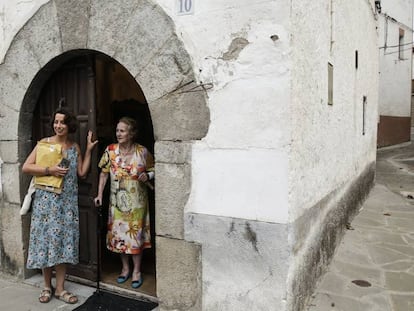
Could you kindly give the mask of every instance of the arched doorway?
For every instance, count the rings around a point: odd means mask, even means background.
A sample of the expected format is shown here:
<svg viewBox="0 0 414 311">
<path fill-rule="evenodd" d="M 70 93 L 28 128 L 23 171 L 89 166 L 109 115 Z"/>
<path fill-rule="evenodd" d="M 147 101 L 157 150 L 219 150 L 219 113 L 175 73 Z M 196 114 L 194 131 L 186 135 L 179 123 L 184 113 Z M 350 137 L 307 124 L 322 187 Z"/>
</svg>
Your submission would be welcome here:
<svg viewBox="0 0 414 311">
<path fill-rule="evenodd" d="M 156 169 L 156 251 L 157 295 L 161 303 L 171 309 L 178 303 L 189 308 L 201 304 L 201 248 L 198 243 L 185 238 L 185 206 L 191 191 L 191 153 L 194 142 L 205 137 L 210 123 L 210 117 L 205 89 L 198 85 L 192 61 L 176 31 L 174 22 L 159 5 L 151 1 L 125 1 L 116 0 L 84 2 L 75 5 L 66 1 L 50 1 L 45 3 L 27 22 L 15 37 L 0 68 L 0 102 L 4 103 L 1 117 L 3 128 L 1 142 L 17 154 L 16 159 L 9 162 L 9 177 L 14 183 L 4 191 L 5 205 L 17 207 L 21 204 L 30 178 L 21 174 L 20 167 L 33 145 L 33 115 L 43 87 L 53 74 L 74 57 L 83 56 L 91 51 L 99 51 L 117 61 L 128 71 L 144 93 L 150 111 L 154 130 Z M 2 241 L 19 241 L 3 251 L 1 255 L 7 265 L 6 269 L 22 277 L 30 277 L 32 271 L 24 269 L 25 255 L 24 251 L 27 247 L 28 225 L 30 217 L 18 217 L 21 227 L 15 226 L 15 231 L 3 232 Z"/>
<path fill-rule="evenodd" d="M 42 88 L 33 114 L 33 130 L 32 143 L 53 134 L 50 127 L 50 119 L 61 98 L 65 98 L 67 108 L 76 115 L 78 123 L 78 129 L 73 138 L 84 149 L 86 133 L 89 129 L 93 131 L 99 141 L 98 148 L 93 155 L 92 166 L 87 178 L 79 181 L 80 239 L 80 249 L 79 264 L 68 269 L 68 274 L 80 280 L 84 279 L 96 281 L 99 268 L 102 283 L 119 287 L 129 288 L 127 283 L 120 285 L 115 281 L 120 269 L 120 262 L 119 255 L 107 251 L 105 245 L 108 193 L 104 199 L 106 203 L 102 209 L 102 219 L 98 220 L 97 210 L 92 203 L 97 191 L 98 170 L 97 162 L 104 149 L 107 145 L 116 141 L 114 131 L 117 121 L 124 116 L 132 117 L 137 121 L 139 128 L 137 142 L 145 146 L 153 153 L 154 149 L 154 137 L 151 117 L 145 97 L 141 89 L 134 79 L 125 68 L 113 59 L 101 53 L 85 50 L 69 52 L 51 61 L 46 67 L 55 68 Z M 145 250 L 142 265 L 142 272 L 146 281 L 139 290 L 147 295 L 156 296 L 155 277 L 155 204 L 153 191 L 149 191 L 153 249 Z M 101 257 L 97 259 L 97 226 L 100 222 L 100 241 Z"/>
</svg>

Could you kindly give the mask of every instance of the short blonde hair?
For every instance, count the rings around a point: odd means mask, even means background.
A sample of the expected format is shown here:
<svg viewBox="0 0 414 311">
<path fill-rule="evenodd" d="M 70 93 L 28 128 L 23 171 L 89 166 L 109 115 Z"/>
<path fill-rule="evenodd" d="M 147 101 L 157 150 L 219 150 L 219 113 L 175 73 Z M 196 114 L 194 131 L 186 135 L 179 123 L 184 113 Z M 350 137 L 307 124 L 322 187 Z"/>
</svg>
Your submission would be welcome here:
<svg viewBox="0 0 414 311">
<path fill-rule="evenodd" d="M 123 123 L 127 125 L 128 125 L 128 130 L 134 140 L 138 134 L 137 123 L 133 118 L 127 117 L 123 117 L 119 119 L 118 123 L 122 122 Z"/>
</svg>

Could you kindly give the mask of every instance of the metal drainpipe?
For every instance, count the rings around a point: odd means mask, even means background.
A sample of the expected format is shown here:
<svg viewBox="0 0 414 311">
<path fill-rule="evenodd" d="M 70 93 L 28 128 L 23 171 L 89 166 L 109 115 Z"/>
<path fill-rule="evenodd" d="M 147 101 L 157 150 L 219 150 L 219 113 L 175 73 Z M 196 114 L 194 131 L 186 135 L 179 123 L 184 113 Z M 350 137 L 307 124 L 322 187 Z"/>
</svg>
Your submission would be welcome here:
<svg viewBox="0 0 414 311">
<path fill-rule="evenodd" d="M 3 196 L 2 185 L 2 164 L 4 163 L 0 157 L 0 198 L 4 197 Z"/>
</svg>

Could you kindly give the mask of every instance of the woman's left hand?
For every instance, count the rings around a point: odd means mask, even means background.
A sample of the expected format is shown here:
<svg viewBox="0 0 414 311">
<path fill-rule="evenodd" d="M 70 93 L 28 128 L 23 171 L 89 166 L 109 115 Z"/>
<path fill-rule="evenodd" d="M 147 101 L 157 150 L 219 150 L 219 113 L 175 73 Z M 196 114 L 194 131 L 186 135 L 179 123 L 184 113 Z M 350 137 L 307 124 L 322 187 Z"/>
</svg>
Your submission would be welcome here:
<svg viewBox="0 0 414 311">
<path fill-rule="evenodd" d="M 92 137 L 93 135 L 92 131 L 89 130 L 88 132 L 87 139 L 87 150 L 91 150 L 95 147 L 98 142 L 98 140 L 92 141 Z"/>
</svg>

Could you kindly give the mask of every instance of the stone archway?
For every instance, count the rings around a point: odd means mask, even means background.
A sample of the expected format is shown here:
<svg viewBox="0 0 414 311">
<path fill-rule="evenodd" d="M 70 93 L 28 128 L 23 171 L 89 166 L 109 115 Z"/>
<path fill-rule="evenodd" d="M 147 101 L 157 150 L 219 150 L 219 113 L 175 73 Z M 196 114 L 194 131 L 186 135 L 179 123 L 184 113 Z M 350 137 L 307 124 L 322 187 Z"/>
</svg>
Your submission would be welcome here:
<svg viewBox="0 0 414 311">
<path fill-rule="evenodd" d="M 157 293 L 164 307 L 183 310 L 200 308 L 201 288 L 200 246 L 184 241 L 184 206 L 190 193 L 191 177 L 190 159 L 192 141 L 201 139 L 206 135 L 209 124 L 209 115 L 204 92 L 185 92 L 185 88 L 195 83 L 191 61 L 182 43 L 176 35 L 173 22 L 159 6 L 150 1 L 83 1 L 74 6 L 72 2 L 57 0 L 43 5 L 15 37 L 0 68 L 0 114 L 2 125 L 0 136 L 0 149 L 5 155 L 3 169 L 4 190 L 3 201 L 4 207 L 0 213 L 3 229 L 1 240 L 2 263 L 6 263 L 6 269 L 24 277 L 24 258 L 22 250 L 27 246 L 27 219 L 19 217 L 17 212 L 27 184 L 26 178 L 20 178 L 20 165 L 30 150 L 31 146 L 32 114 L 42 86 L 59 61 L 65 61 L 64 56 L 55 62 L 49 62 L 68 51 L 85 49 L 99 51 L 117 60 L 133 75 L 143 91 L 149 106 L 154 127 L 157 183 L 156 199 L 157 269 Z M 16 232 L 16 228 L 23 228 L 22 232 Z"/>
</svg>

